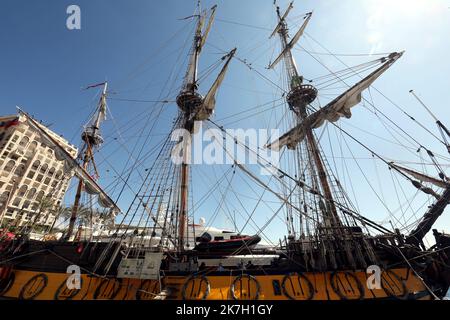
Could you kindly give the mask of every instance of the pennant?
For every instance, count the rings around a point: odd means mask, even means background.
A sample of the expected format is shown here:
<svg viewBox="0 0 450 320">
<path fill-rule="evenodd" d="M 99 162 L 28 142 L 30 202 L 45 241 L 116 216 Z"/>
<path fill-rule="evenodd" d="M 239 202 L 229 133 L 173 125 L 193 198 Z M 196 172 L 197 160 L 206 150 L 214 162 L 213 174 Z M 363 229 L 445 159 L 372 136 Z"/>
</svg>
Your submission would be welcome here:
<svg viewBox="0 0 450 320">
<path fill-rule="evenodd" d="M 85 88 L 84 90 L 86 90 L 97 87 L 101 86 L 105 84 L 105 82 L 101 83 L 99 83 L 97 84 L 91 85 Z"/>
</svg>

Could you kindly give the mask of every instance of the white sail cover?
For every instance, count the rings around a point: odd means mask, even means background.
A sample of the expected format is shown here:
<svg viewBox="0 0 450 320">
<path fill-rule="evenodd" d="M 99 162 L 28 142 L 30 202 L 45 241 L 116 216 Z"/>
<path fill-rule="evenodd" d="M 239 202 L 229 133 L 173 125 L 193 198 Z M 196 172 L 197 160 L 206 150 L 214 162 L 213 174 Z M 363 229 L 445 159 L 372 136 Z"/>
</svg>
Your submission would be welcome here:
<svg viewBox="0 0 450 320">
<path fill-rule="evenodd" d="M 85 90 L 98 87 L 100 86 L 104 86 L 102 95 L 101 95 L 100 99 L 98 115 L 99 122 L 102 122 L 106 120 L 107 107 L 106 100 L 106 93 L 108 85 L 108 83 L 107 82 L 104 82 L 92 85 L 91 85 L 85 88 Z M 93 126 L 97 126 L 100 124 L 93 120 L 92 123 Z"/>
<path fill-rule="evenodd" d="M 380 76 L 396 61 L 401 57 L 403 53 L 392 53 L 386 58 L 379 59 L 384 62 L 382 66 L 332 101 L 323 108 L 309 116 L 294 128 L 267 147 L 274 150 L 278 150 L 285 146 L 286 146 L 290 149 L 295 149 L 298 144 L 306 137 L 307 130 L 314 129 L 321 127 L 325 121 L 334 122 L 338 121 L 341 117 L 350 118 L 352 117 L 351 108 L 360 103 L 362 99 L 362 92 L 368 88 Z"/>
<path fill-rule="evenodd" d="M 312 13 L 308 13 L 306 17 L 306 19 L 301 27 L 291 40 L 280 54 L 275 60 L 274 62 L 269 65 L 268 69 L 273 69 L 282 59 L 287 52 L 296 44 L 303 34 L 312 16 Z"/>
<path fill-rule="evenodd" d="M 211 29 L 215 16 L 217 5 L 215 5 L 211 8 L 211 12 L 209 20 L 205 30 L 202 37 L 199 49 L 200 52 L 206 42 L 206 40 Z"/>
<path fill-rule="evenodd" d="M 403 167 L 393 163 L 389 164 L 395 168 L 409 175 L 422 182 L 427 182 L 432 184 L 438 187 L 445 188 L 447 188 L 449 184 L 444 181 L 438 179 L 433 177 L 431 177 L 423 173 L 418 172 L 414 170 Z"/>
<path fill-rule="evenodd" d="M 101 102 L 99 106 L 99 111 L 98 116 L 99 122 L 102 122 L 106 120 L 107 109 L 106 98 L 104 94 L 101 98 Z"/>
<path fill-rule="evenodd" d="M 288 7 L 286 11 L 282 17 L 280 22 L 278 23 L 276 27 L 272 33 L 269 38 L 271 38 L 278 32 L 282 25 L 282 23 L 285 19 L 293 7 L 293 2 L 291 2 Z"/>
<path fill-rule="evenodd" d="M 84 168 L 82 168 L 74 158 L 52 137 L 44 130 L 40 126 L 35 120 L 26 113 L 20 110 L 20 112 L 26 117 L 28 125 L 39 133 L 42 143 L 53 150 L 56 158 L 60 161 L 64 161 L 64 170 L 67 172 L 73 172 L 77 177 L 83 181 L 86 193 L 98 196 L 98 202 L 101 207 L 112 209 L 116 213 L 120 212 L 120 208 L 118 208 L 114 202 L 102 189 Z"/>
<path fill-rule="evenodd" d="M 186 78 L 188 84 L 194 84 L 196 76 L 196 61 L 201 53 L 202 49 L 206 42 L 207 38 L 212 26 L 215 16 L 216 6 L 212 6 L 210 17 L 208 23 L 204 32 L 202 33 L 206 18 L 206 11 L 200 14 L 196 29 L 196 36 L 194 44 L 194 52 L 190 56 L 189 66 L 187 71 Z"/>
<path fill-rule="evenodd" d="M 210 115 L 215 108 L 216 100 L 216 95 L 218 90 L 224 79 L 230 62 L 236 52 L 236 48 L 229 52 L 223 59 L 227 59 L 222 69 L 206 95 L 203 101 L 202 107 L 197 115 L 197 120 L 206 120 Z"/>
</svg>

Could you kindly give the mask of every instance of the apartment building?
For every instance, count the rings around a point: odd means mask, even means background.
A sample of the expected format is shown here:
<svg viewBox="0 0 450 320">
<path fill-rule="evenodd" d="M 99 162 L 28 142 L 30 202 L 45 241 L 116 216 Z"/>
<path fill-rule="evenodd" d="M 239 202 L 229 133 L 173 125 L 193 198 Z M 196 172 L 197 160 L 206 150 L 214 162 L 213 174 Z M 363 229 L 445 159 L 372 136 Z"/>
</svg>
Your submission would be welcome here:
<svg viewBox="0 0 450 320">
<path fill-rule="evenodd" d="M 38 132 L 29 125 L 25 116 L 21 115 L 0 117 L 0 225 L 7 224 L 21 226 L 31 222 L 36 225 L 49 226 L 55 221 L 55 210 L 61 204 L 71 178 L 70 170 L 65 169 L 63 159 L 58 159 L 53 150 L 44 144 Z M 78 150 L 66 140 L 40 123 L 41 128 L 47 132 L 55 140 L 72 156 L 76 158 Z"/>
</svg>

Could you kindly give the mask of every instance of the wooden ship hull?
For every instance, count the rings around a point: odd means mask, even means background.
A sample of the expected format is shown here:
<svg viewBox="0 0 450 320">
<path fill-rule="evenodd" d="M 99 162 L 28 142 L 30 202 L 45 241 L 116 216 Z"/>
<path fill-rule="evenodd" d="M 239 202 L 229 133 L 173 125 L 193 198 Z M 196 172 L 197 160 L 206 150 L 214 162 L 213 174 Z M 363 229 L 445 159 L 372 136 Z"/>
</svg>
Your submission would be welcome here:
<svg viewBox="0 0 450 320">
<path fill-rule="evenodd" d="M 108 244 L 102 243 L 87 245 L 83 242 L 77 243 L 45 242 L 34 241 L 14 255 L 9 256 L 10 263 L 5 263 L 1 265 L 0 299 L 45 300 L 193 300 L 375 300 L 382 299 L 419 300 L 429 300 L 444 297 L 450 285 L 450 236 L 438 233 L 434 233 L 438 242 L 436 251 L 423 252 L 423 256 L 432 258 L 408 265 L 398 258 L 397 262 L 392 261 L 391 266 L 381 271 L 379 287 L 369 287 L 371 274 L 365 269 L 346 269 L 315 271 L 309 271 L 299 266 L 305 261 L 298 260 L 297 266 L 285 262 L 296 258 L 282 260 L 283 254 L 271 266 L 222 269 L 215 267 L 195 267 L 195 271 L 171 271 L 170 262 L 163 262 L 161 269 L 164 275 L 157 280 L 129 278 L 117 278 L 117 270 L 121 257 L 112 260 L 105 259 L 103 264 L 98 266 L 98 274 L 86 271 L 93 268 Z M 72 275 L 67 273 L 68 267 L 75 264 L 81 267 L 80 289 L 68 289 L 67 280 Z M 103 270 L 108 265 L 110 271 L 104 276 Z M 423 266 L 418 275 L 418 264 Z M 196 257 L 201 257 L 194 253 L 190 253 Z"/>
<path fill-rule="evenodd" d="M 347 300 L 405 299 L 420 300 L 428 300 L 433 299 L 432 295 L 414 273 L 407 268 L 384 270 L 383 281 L 385 288 L 369 290 L 366 285 L 367 277 L 366 270 L 354 271 L 324 272 L 311 272 L 282 274 L 278 273 L 261 275 L 250 271 L 229 273 L 225 275 L 214 273 L 203 276 L 180 275 L 166 276 L 161 279 L 162 287 L 170 291 L 164 298 L 170 300 Z M 0 299 L 45 300 L 153 300 L 161 296 L 161 286 L 159 280 L 144 280 L 132 279 L 104 278 L 83 274 L 81 278 L 82 285 L 80 290 L 68 290 L 66 286 L 67 273 L 45 272 L 15 269 L 11 285 L 1 295 Z"/>
</svg>

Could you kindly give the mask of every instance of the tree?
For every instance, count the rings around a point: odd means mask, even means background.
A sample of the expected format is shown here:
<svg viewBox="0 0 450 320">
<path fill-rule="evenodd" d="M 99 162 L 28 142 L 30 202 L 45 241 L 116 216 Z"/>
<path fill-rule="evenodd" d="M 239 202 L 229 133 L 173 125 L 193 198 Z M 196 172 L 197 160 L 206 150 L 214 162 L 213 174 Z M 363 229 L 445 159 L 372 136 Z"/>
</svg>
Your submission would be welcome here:
<svg viewBox="0 0 450 320">
<path fill-rule="evenodd" d="M 88 226 L 92 228 L 95 225 L 100 225 L 106 229 L 110 229 L 114 228 L 115 224 L 115 216 L 111 214 L 111 210 L 107 209 L 90 208 L 83 205 L 79 205 L 77 213 L 77 222 L 79 226 Z M 59 219 L 64 221 L 68 221 L 72 214 L 73 206 L 69 206 L 60 210 Z"/>
</svg>

